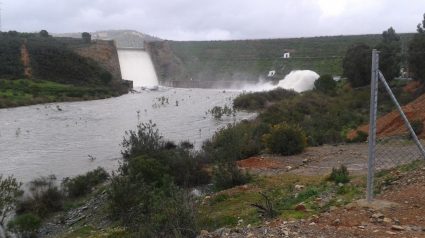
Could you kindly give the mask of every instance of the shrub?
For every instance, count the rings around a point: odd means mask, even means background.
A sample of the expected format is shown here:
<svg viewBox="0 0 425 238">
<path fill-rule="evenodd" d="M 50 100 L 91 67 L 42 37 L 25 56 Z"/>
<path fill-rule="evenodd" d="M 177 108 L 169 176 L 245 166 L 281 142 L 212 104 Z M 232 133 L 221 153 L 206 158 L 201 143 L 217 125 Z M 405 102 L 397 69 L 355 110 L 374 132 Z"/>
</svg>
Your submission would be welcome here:
<svg viewBox="0 0 425 238">
<path fill-rule="evenodd" d="M 156 124 L 152 123 L 150 120 L 149 123 L 142 123 L 137 126 L 137 131 L 133 131 L 125 132 L 125 136 L 123 141 L 121 144 L 125 151 L 121 151 L 124 157 L 134 158 L 143 155 L 147 155 L 150 157 L 157 155 L 158 152 L 162 150 L 163 145 L 162 136 L 160 136 L 159 131 L 156 127 Z"/>
<path fill-rule="evenodd" d="M 260 92 L 246 93 L 245 92 L 239 95 L 234 99 L 233 104 L 234 108 L 252 109 L 257 110 L 255 109 L 265 108 L 268 102 L 273 102 L 280 101 L 286 99 L 291 99 L 295 97 L 298 93 L 292 90 L 284 89 L 280 87 L 269 91 Z"/>
<path fill-rule="evenodd" d="M 158 187 L 162 187 L 163 177 L 170 173 L 170 169 L 159 162 L 155 159 L 150 158 L 147 155 L 141 156 L 132 159 L 127 163 L 123 163 L 122 169 L 123 175 L 134 174 L 140 174 L 140 178 L 144 180 L 147 184 L 154 184 Z"/>
<path fill-rule="evenodd" d="M 339 169 L 335 168 L 332 168 L 331 176 L 331 180 L 335 181 L 335 183 L 336 185 L 340 183 L 346 183 L 350 182 L 349 173 L 349 172 L 346 166 L 345 165 L 341 165 Z"/>
<path fill-rule="evenodd" d="M 255 204 L 251 204 L 251 206 L 255 207 L 259 210 L 256 211 L 261 214 L 263 216 L 268 218 L 273 219 L 277 216 L 278 216 L 280 212 L 279 211 L 276 207 L 275 202 L 271 201 L 267 196 L 260 192 L 259 192 L 262 196 L 263 197 L 261 201 L 256 202 Z"/>
<path fill-rule="evenodd" d="M 32 213 L 29 213 L 22 215 L 17 218 L 16 219 L 9 222 L 7 226 L 9 231 L 13 232 L 14 233 L 20 238 L 28 238 L 37 237 L 37 233 L 36 235 L 37 230 L 41 227 L 41 219 L 37 216 L 32 214 Z"/>
<path fill-rule="evenodd" d="M 215 186 L 217 190 L 224 190 L 230 188 L 248 183 L 253 179 L 253 176 L 249 173 L 248 169 L 247 171 L 241 171 L 237 166 L 235 162 L 228 162 L 226 163 L 219 163 L 216 168 L 215 166 L 213 169 L 213 178 L 215 182 L 214 186 Z"/>
<path fill-rule="evenodd" d="M 410 122 L 410 124 L 415 134 L 415 135 L 419 135 L 423 132 L 424 128 L 424 123 L 420 120 L 416 119 L 412 119 Z"/>
<path fill-rule="evenodd" d="M 207 155 L 203 152 L 191 152 L 181 147 L 163 154 L 164 157 L 167 157 L 166 165 L 170 168 L 170 175 L 174 178 L 174 182 L 178 185 L 185 187 L 191 187 L 209 183 L 211 177 L 209 173 L 205 168 L 210 161 Z"/>
<path fill-rule="evenodd" d="M 32 213 L 40 217 L 44 217 L 53 212 L 62 210 L 62 205 L 64 201 L 64 196 L 57 186 L 55 185 L 56 177 L 53 175 L 46 177 L 42 177 L 34 180 L 29 183 L 29 187 L 27 191 L 27 195 L 18 201 L 16 210 L 17 214 Z"/>
<path fill-rule="evenodd" d="M 221 162 L 234 161 L 243 159 L 243 152 L 240 143 L 241 137 L 238 130 L 236 125 L 229 124 L 225 127 L 223 127 L 216 131 L 211 141 L 204 142 L 204 150 L 212 156 L 215 162 Z"/>
<path fill-rule="evenodd" d="M 0 174 L 0 226 L 4 228 L 4 223 L 5 219 L 13 209 L 14 209 L 19 197 L 23 194 L 23 191 L 19 189 L 22 185 L 22 183 L 21 182 L 17 182 L 15 178 L 12 177 L 14 176 L 10 176 L 4 179 L 2 174 Z"/>
<path fill-rule="evenodd" d="M 271 153 L 279 153 L 283 155 L 292 155 L 297 154 L 302 152 L 307 145 L 307 141 L 308 139 L 305 134 L 301 130 L 301 128 L 293 126 L 290 126 L 285 122 L 273 126 L 269 125 L 269 134 L 263 135 L 263 140 Z"/>
<path fill-rule="evenodd" d="M 194 147 L 193 143 L 192 143 L 188 140 L 184 140 L 180 142 L 179 145 L 181 148 L 189 149 L 193 149 Z"/>
<path fill-rule="evenodd" d="M 192 207 L 189 199 L 185 196 L 183 191 L 169 181 L 167 176 L 163 176 L 163 186 L 159 187 L 144 181 L 141 170 L 133 169 L 129 169 L 127 176 L 122 176 L 113 174 L 111 186 L 108 192 L 109 210 L 111 217 L 122 222 L 124 226 L 128 227 L 142 237 L 196 237 L 195 233 L 196 229 L 195 216 L 197 212 L 196 207 Z M 122 165 L 118 170 L 122 173 Z"/>
<path fill-rule="evenodd" d="M 321 75 L 314 83 L 314 90 L 322 93 L 332 95 L 336 95 L 336 89 L 337 83 L 333 78 L 332 76 L 328 74 L 323 74 L 325 75 Z"/>
<path fill-rule="evenodd" d="M 109 175 L 104 168 L 98 167 L 97 169 L 88 172 L 84 175 L 79 175 L 73 178 L 65 177 L 62 182 L 62 186 L 66 195 L 70 197 L 79 197 L 87 194 L 91 192 L 94 186 L 101 183 L 105 181 L 109 178 Z"/>
</svg>

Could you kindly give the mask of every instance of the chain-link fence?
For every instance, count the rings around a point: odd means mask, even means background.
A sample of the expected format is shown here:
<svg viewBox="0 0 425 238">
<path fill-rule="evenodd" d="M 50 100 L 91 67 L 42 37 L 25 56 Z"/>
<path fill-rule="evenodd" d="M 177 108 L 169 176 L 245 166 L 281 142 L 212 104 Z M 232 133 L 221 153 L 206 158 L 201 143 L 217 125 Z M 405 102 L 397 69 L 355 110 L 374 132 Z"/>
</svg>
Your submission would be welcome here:
<svg viewBox="0 0 425 238">
<path fill-rule="evenodd" d="M 422 113 L 425 109 L 420 107 L 425 98 L 420 97 L 407 105 L 402 109 L 399 105 L 397 100 L 379 69 L 379 52 L 374 49 L 372 59 L 371 107 L 370 110 L 369 141 L 368 175 L 367 188 L 367 200 L 372 201 L 374 189 L 374 183 L 376 175 L 382 172 L 408 165 L 413 169 L 421 164 L 414 161 L 422 161 L 425 157 L 425 152 L 423 148 L 423 143 L 417 138 L 416 134 L 420 134 L 423 129 L 423 122 Z M 381 99 L 386 99 L 387 101 L 380 102 L 378 98 L 378 93 L 385 94 L 385 97 L 379 97 Z M 384 115 L 380 110 L 389 113 Z M 378 89 L 378 84 L 381 89 Z"/>
</svg>

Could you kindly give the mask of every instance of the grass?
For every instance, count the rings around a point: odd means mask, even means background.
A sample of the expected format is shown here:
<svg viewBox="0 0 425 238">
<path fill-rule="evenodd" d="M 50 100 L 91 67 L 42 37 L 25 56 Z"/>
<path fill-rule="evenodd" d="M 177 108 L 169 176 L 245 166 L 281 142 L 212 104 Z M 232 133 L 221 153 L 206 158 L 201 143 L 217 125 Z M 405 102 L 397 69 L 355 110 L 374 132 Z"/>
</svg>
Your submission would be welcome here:
<svg viewBox="0 0 425 238">
<path fill-rule="evenodd" d="M 19 79 L 15 80 L 5 79 L 0 79 L 0 108 L 23 106 L 43 103 L 56 102 L 76 101 L 85 100 L 102 99 L 120 95 L 127 92 L 127 90 L 123 90 L 119 87 L 112 86 L 108 87 L 88 87 L 68 85 L 42 80 Z"/>
<path fill-rule="evenodd" d="M 209 205 L 200 207 L 199 218 L 199 223 L 200 229 L 213 230 L 222 227 L 235 227 L 241 218 L 243 221 L 243 226 L 250 224 L 254 226 L 264 222 L 264 218 L 260 217 L 256 209 L 250 205 L 262 200 L 262 196 L 258 192 L 263 192 L 271 201 L 275 202 L 277 209 L 280 209 L 278 218 L 285 219 L 298 219 L 305 218 L 319 212 L 318 203 L 314 200 L 322 193 L 330 189 L 336 189 L 333 183 L 321 181 L 323 175 L 311 176 L 303 176 L 291 174 L 286 174 L 282 175 L 260 176 L 257 181 L 251 184 L 247 190 L 242 190 L 234 189 L 230 192 L 224 191 L 213 196 Z M 343 201 L 352 199 L 356 195 L 360 196 L 363 193 L 362 186 L 344 186 L 344 194 L 338 195 Z M 293 210 L 295 206 L 303 202 L 307 208 L 313 210 L 309 213 Z M 294 190 L 294 184 L 307 186 L 303 191 L 298 191 Z M 298 192 L 298 197 L 293 196 Z M 358 175 L 355 179 L 360 179 Z M 336 201 L 331 205 L 336 205 Z"/>
<path fill-rule="evenodd" d="M 93 229 L 93 227 L 89 225 L 85 226 L 84 226 L 71 232 L 69 235 L 65 236 L 67 238 L 87 237 L 91 235 L 92 234 L 91 232 Z"/>
</svg>

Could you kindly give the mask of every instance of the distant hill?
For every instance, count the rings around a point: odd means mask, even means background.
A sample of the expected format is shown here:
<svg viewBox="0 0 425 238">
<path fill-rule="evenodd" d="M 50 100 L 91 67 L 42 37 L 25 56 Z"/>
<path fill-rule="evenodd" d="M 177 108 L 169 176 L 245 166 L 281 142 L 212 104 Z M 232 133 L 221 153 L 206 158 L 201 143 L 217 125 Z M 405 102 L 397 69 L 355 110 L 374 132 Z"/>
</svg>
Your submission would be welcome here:
<svg viewBox="0 0 425 238">
<path fill-rule="evenodd" d="M 343 72 L 342 61 L 348 47 L 358 42 L 363 42 L 371 46 L 377 45 L 382 39 L 382 34 L 374 34 L 370 35 L 324 36 L 319 37 L 245 40 L 219 41 L 173 41 L 151 42 L 146 46 L 151 55 L 160 81 L 179 80 L 224 81 L 244 80 L 255 81 L 261 78 L 272 80 L 280 80 L 293 70 L 312 70 L 320 74 L 330 74 L 336 76 L 341 76 Z M 408 40 L 413 34 L 398 34 Z M 269 71 L 275 71 L 275 76 L 267 77 Z M 284 58 L 284 53 L 289 53 L 290 58 Z"/>
<path fill-rule="evenodd" d="M 92 39 L 112 40 L 116 40 L 117 47 L 133 47 L 144 48 L 144 41 L 163 41 L 160 38 L 132 30 L 106 30 L 103 31 L 90 32 Z M 65 37 L 82 38 L 82 32 L 73 33 L 51 34 L 56 37 Z"/>
</svg>

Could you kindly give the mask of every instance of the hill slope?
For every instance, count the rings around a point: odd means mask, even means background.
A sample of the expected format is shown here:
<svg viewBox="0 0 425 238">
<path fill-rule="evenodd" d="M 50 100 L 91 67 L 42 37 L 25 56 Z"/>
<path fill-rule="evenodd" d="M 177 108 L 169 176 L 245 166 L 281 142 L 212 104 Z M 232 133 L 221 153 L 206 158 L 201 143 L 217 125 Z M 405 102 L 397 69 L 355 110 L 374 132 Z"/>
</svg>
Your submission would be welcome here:
<svg viewBox="0 0 425 238">
<path fill-rule="evenodd" d="M 116 40 L 117 47 L 131 47 L 144 48 L 144 41 L 162 41 L 162 39 L 132 30 L 106 30 L 104 31 L 98 31 L 90 33 L 93 39 L 112 40 Z M 54 36 L 59 37 L 66 37 L 81 38 L 82 34 L 81 31 L 77 33 L 73 33 L 53 34 Z"/>
<path fill-rule="evenodd" d="M 176 80 L 206 80 L 210 81 L 247 80 L 257 80 L 261 77 L 273 80 L 279 80 L 293 70 L 312 70 L 320 74 L 342 75 L 342 60 L 346 53 L 346 49 L 351 45 L 358 42 L 364 42 L 372 47 L 382 40 L 382 34 L 370 35 L 336 36 L 304 38 L 249 40 L 221 41 L 187 41 L 147 42 L 146 49 L 153 49 L 150 53 L 161 81 Z M 175 72 L 163 73 L 163 66 L 179 68 L 181 63 L 185 69 L 181 72 Z M 169 49 L 174 56 L 167 59 L 159 56 L 167 54 L 154 49 Z M 273 77 L 267 77 L 268 73 L 273 70 L 277 71 Z M 290 59 L 283 58 L 284 53 L 290 53 Z M 410 37 L 412 34 L 400 34 L 404 37 Z M 168 43 L 169 47 L 161 46 Z"/>
</svg>

